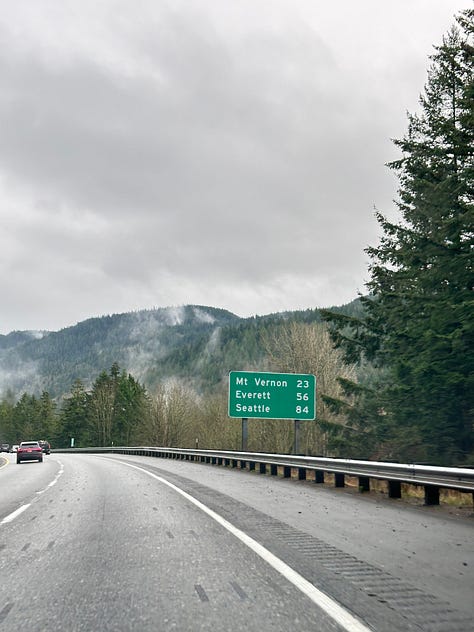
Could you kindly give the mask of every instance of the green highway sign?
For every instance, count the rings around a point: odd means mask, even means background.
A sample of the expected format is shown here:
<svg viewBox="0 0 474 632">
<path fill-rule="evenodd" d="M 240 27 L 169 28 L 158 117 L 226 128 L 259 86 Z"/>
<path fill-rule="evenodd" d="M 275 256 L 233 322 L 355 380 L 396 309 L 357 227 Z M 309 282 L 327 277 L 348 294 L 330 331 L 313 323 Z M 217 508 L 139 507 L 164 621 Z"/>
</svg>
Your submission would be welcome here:
<svg viewBox="0 0 474 632">
<path fill-rule="evenodd" d="M 268 372 L 231 371 L 229 375 L 229 402 L 228 413 L 229 417 L 246 418 L 259 418 L 282 419 L 314 420 L 316 416 L 315 398 L 316 384 L 316 376 L 309 374 L 284 374 Z"/>
</svg>

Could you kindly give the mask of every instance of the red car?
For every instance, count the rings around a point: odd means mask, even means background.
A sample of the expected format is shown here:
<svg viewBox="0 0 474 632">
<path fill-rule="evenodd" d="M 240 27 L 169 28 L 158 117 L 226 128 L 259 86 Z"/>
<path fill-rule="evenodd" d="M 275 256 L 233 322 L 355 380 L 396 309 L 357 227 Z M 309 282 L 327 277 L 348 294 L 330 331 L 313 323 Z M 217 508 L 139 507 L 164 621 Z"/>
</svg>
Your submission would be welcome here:
<svg viewBox="0 0 474 632">
<path fill-rule="evenodd" d="M 29 441 L 27 442 L 21 442 L 18 448 L 17 453 L 17 464 L 19 464 L 23 461 L 36 460 L 43 463 L 43 451 L 38 441 Z"/>
</svg>

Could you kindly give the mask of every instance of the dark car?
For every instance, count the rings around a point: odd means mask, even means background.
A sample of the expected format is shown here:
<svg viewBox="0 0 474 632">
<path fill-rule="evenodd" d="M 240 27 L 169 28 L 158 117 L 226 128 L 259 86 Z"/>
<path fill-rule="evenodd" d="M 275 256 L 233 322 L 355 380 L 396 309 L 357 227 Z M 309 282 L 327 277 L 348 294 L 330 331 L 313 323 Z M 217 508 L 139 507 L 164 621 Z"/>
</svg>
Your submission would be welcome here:
<svg viewBox="0 0 474 632">
<path fill-rule="evenodd" d="M 44 453 L 49 455 L 50 453 L 50 445 L 48 441 L 44 440 L 41 440 L 38 442 L 43 452 Z"/>
<path fill-rule="evenodd" d="M 17 453 L 17 464 L 19 464 L 23 461 L 38 460 L 36 461 L 43 462 L 43 451 L 38 441 L 29 441 L 27 442 L 21 442 L 18 448 Z"/>
</svg>

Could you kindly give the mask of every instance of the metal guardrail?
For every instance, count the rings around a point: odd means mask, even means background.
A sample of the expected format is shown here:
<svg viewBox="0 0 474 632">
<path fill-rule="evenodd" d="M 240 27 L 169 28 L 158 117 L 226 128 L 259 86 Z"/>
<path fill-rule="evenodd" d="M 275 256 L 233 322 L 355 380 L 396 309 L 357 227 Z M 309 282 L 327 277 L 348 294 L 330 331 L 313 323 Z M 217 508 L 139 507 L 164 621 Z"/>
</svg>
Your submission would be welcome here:
<svg viewBox="0 0 474 632">
<path fill-rule="evenodd" d="M 279 470 L 283 477 L 290 478 L 296 469 L 298 480 L 306 480 L 308 471 L 314 472 L 314 483 L 325 483 L 325 473 L 334 474 L 335 487 L 345 487 L 345 476 L 358 477 L 360 492 L 370 491 L 370 479 L 379 479 L 387 481 L 389 498 L 401 498 L 401 484 L 405 483 L 417 486 L 424 486 L 425 505 L 439 505 L 440 489 L 453 489 L 466 493 L 472 493 L 474 503 L 474 468 L 449 468 L 445 467 L 370 461 L 262 453 L 206 450 L 156 447 L 94 447 L 90 448 L 73 448 L 53 450 L 51 452 L 85 453 L 114 453 L 175 459 L 229 466 L 243 469 L 256 470 L 263 474 L 279 475 Z"/>
</svg>

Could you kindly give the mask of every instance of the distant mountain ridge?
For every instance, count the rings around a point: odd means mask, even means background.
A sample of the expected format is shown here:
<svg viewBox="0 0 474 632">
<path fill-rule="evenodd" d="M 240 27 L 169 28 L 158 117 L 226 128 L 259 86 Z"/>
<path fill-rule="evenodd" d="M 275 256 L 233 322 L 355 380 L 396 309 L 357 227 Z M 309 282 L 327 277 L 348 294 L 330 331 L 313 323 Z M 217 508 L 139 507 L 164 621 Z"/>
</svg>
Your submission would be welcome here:
<svg viewBox="0 0 474 632">
<path fill-rule="evenodd" d="M 185 380 L 201 391 L 211 388 L 230 370 L 241 370 L 258 364 L 262 360 L 261 331 L 284 319 L 314 322 L 320 319 L 319 310 L 294 311 L 247 318 L 242 318 L 224 309 L 195 305 L 178 307 L 167 307 L 91 318 L 56 332 L 42 331 L 16 331 L 6 335 L 0 335 L 0 397 L 10 390 L 16 395 L 26 392 L 37 395 L 46 390 L 53 397 L 59 397 L 68 392 L 75 380 L 81 380 L 86 387 L 90 386 L 101 371 L 109 370 L 114 362 L 149 388 L 164 380 L 174 378 Z M 336 310 L 354 309 L 353 303 Z"/>
</svg>

